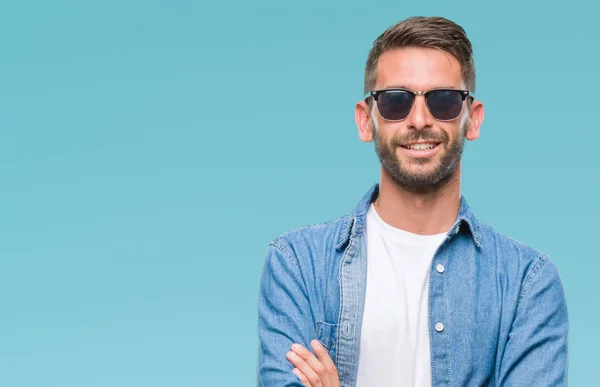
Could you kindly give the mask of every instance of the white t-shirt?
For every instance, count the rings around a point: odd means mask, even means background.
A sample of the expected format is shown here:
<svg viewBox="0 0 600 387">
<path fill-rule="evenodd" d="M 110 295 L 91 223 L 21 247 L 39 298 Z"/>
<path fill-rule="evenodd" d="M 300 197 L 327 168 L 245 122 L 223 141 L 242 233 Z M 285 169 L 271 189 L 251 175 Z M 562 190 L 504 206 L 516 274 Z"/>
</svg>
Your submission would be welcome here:
<svg viewBox="0 0 600 387">
<path fill-rule="evenodd" d="M 431 386 L 431 372 L 428 315 L 428 295 L 431 264 L 435 252 L 446 237 L 446 233 L 431 235 L 418 235 L 395 228 L 385 223 L 379 216 L 372 203 L 367 214 L 366 232 L 367 236 L 367 275 L 365 307 L 361 332 L 357 387 L 378 387 Z"/>
</svg>

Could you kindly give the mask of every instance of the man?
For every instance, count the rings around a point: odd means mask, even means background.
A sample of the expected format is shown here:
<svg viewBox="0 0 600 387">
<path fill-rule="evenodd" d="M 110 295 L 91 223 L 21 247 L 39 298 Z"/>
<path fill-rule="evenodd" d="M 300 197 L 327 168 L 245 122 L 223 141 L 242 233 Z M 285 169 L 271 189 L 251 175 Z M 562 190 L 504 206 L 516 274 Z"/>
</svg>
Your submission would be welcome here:
<svg viewBox="0 0 600 387">
<path fill-rule="evenodd" d="M 460 191 L 461 157 L 465 140 L 477 140 L 484 115 L 483 103 L 474 99 L 475 73 L 471 44 L 462 28 L 447 19 L 415 17 L 392 26 L 376 40 L 367 60 L 365 75 L 365 99 L 357 102 L 355 116 L 361 141 L 373 141 L 381 164 L 379 183 L 370 188 L 350 215 L 322 224 L 295 229 L 275 239 L 268 247 L 259 294 L 259 351 L 258 380 L 260 386 L 347 386 L 370 387 L 403 386 L 481 386 L 485 385 L 550 386 L 567 385 L 567 308 L 559 273 L 546 255 L 506 237 L 474 217 Z"/>
</svg>

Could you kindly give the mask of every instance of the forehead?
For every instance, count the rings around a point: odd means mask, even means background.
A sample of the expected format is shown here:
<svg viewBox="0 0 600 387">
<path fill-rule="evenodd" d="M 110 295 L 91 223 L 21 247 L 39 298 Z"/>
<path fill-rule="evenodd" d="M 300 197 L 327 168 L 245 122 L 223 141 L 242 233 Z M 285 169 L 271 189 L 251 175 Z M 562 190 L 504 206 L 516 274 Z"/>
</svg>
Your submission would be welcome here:
<svg viewBox="0 0 600 387">
<path fill-rule="evenodd" d="M 430 89 L 447 87 L 460 89 L 464 88 L 460 64 L 454 56 L 448 53 L 437 49 L 416 47 L 406 47 L 386 51 L 380 57 L 377 64 L 377 74 L 376 89 L 395 87 L 402 87 L 417 91 L 425 91 Z"/>
</svg>

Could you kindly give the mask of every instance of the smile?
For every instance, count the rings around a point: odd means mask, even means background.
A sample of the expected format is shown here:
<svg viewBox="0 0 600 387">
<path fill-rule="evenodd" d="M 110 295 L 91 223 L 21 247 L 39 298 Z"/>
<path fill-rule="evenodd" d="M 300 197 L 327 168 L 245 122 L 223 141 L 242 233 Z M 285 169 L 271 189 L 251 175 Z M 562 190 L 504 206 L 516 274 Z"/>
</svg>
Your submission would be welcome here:
<svg viewBox="0 0 600 387">
<path fill-rule="evenodd" d="M 402 147 L 406 149 L 417 150 L 429 150 L 434 148 L 439 145 L 439 143 L 435 143 L 431 142 L 433 143 L 418 143 L 406 145 L 401 145 Z"/>
<path fill-rule="evenodd" d="M 427 158 L 432 156 L 437 153 L 441 143 L 437 142 L 425 142 L 421 143 L 415 143 L 403 145 L 399 146 L 407 156 L 414 158 Z"/>
</svg>

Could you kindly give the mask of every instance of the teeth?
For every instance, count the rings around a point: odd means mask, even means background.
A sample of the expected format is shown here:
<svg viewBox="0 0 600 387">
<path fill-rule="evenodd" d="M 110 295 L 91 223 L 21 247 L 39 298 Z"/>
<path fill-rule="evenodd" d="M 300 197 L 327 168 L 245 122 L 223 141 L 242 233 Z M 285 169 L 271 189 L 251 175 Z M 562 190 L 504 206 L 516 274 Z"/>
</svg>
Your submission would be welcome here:
<svg viewBox="0 0 600 387">
<path fill-rule="evenodd" d="M 406 148 L 416 150 L 426 150 L 431 149 L 435 147 L 435 144 L 431 143 L 424 143 L 420 144 L 414 144 L 406 146 Z"/>
</svg>

